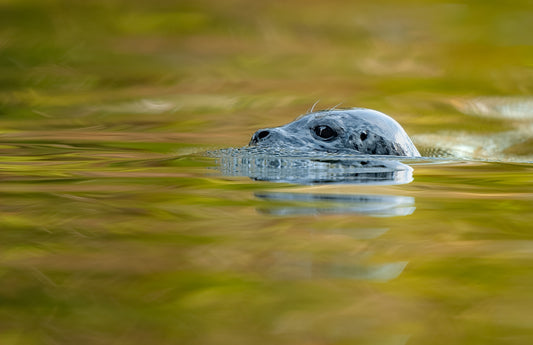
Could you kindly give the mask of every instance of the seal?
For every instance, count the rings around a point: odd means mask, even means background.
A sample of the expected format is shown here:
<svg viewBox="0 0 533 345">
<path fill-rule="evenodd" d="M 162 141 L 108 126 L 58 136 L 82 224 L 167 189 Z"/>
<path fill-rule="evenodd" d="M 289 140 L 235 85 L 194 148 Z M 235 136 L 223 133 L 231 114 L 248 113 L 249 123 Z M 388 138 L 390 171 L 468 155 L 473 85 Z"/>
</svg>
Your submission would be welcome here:
<svg viewBox="0 0 533 345">
<path fill-rule="evenodd" d="M 392 118 L 378 111 L 364 108 L 324 110 L 302 115 L 294 121 L 283 126 L 271 128 L 260 129 L 253 134 L 249 146 L 256 146 L 266 148 L 283 148 L 308 151 L 335 153 L 350 153 L 370 155 L 385 155 L 419 157 L 420 153 L 402 127 Z"/>
</svg>

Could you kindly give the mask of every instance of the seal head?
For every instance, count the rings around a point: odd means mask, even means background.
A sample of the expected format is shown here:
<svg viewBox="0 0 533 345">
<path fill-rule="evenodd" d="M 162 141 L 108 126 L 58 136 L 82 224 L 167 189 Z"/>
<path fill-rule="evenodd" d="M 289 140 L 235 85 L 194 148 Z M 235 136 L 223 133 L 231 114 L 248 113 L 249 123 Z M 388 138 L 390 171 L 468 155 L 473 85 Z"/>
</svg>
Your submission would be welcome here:
<svg viewBox="0 0 533 345">
<path fill-rule="evenodd" d="M 254 133 L 249 144 L 250 146 L 286 148 L 300 151 L 304 150 L 319 151 L 335 153 L 348 153 L 378 155 L 388 155 L 418 157 L 420 154 L 405 131 L 394 119 L 378 111 L 362 108 L 353 108 L 351 109 L 318 111 L 304 115 L 290 123 L 279 127 L 261 129 Z"/>
</svg>

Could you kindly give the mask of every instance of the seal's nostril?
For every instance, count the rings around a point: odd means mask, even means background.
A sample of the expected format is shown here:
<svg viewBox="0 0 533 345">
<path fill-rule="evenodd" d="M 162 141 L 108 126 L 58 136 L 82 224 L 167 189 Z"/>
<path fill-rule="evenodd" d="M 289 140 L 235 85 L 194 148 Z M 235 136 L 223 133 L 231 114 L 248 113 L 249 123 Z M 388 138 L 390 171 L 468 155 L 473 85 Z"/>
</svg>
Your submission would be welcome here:
<svg viewBox="0 0 533 345">
<path fill-rule="evenodd" d="M 271 132 L 267 130 L 263 130 L 261 131 L 257 134 L 257 138 L 260 140 L 261 140 L 267 137 L 270 133 Z"/>
<path fill-rule="evenodd" d="M 259 144 L 259 142 L 263 141 L 264 140 L 268 137 L 270 136 L 271 132 L 269 129 L 261 129 L 254 133 L 249 144 L 251 146 Z"/>
</svg>

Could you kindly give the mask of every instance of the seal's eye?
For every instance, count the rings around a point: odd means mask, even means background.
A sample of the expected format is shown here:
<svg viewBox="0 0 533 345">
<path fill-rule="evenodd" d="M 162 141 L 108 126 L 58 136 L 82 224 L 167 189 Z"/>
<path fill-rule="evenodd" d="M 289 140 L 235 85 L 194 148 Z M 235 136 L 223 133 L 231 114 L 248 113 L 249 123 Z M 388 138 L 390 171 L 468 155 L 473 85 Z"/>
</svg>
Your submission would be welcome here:
<svg viewBox="0 0 533 345">
<path fill-rule="evenodd" d="M 313 129 L 316 135 L 324 139 L 331 139 L 337 136 L 337 132 L 330 127 L 325 125 L 321 125 L 317 126 Z"/>
<path fill-rule="evenodd" d="M 367 136 L 367 132 L 366 131 L 362 131 L 364 132 L 361 132 L 360 137 L 361 141 L 362 141 L 366 140 Z"/>
</svg>

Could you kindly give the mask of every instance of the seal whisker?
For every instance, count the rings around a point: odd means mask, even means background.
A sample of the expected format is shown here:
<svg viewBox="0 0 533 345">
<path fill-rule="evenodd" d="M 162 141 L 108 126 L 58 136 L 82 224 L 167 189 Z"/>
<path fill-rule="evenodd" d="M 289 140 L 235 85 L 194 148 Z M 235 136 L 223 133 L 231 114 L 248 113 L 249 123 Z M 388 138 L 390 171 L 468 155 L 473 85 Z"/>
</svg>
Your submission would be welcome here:
<svg viewBox="0 0 533 345">
<path fill-rule="evenodd" d="M 320 101 L 320 99 L 318 99 L 312 106 L 310 109 L 307 113 L 311 113 L 313 112 L 315 107 Z"/>
<path fill-rule="evenodd" d="M 342 102 L 338 104 L 327 110 L 331 111 L 336 110 L 337 107 L 343 104 L 343 102 Z"/>
</svg>

